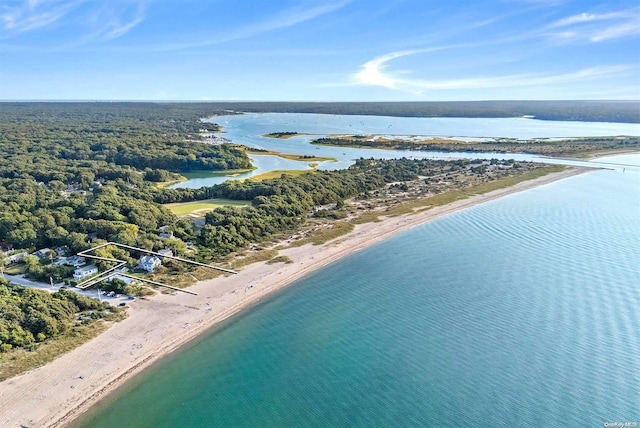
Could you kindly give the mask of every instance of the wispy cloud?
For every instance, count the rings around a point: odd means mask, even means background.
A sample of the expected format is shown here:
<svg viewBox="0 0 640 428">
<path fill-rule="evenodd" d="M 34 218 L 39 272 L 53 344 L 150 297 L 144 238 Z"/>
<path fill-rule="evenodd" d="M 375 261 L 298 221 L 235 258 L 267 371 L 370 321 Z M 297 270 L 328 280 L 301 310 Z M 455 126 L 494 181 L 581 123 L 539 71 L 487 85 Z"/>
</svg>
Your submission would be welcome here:
<svg viewBox="0 0 640 428">
<path fill-rule="evenodd" d="M 148 1 L 131 1 L 127 2 L 114 4 L 110 3 L 94 11 L 90 19 L 91 27 L 95 29 L 90 38 L 102 40 L 112 40 L 122 36 L 144 21 L 145 17 L 145 13 L 148 5 Z"/>
<path fill-rule="evenodd" d="M 340 1 L 304 9 L 298 7 L 279 13 L 263 21 L 239 28 L 234 31 L 229 31 L 224 34 L 202 40 L 165 45 L 157 49 L 163 51 L 184 49 L 208 46 L 219 44 L 251 37 L 280 29 L 294 26 L 330 13 L 338 10 L 346 6 L 352 0 L 342 0 Z"/>
<path fill-rule="evenodd" d="M 592 42 L 598 42 L 625 37 L 634 36 L 640 34 L 640 8 L 634 8 L 617 11 L 597 14 L 595 13 L 583 13 L 567 17 L 559 20 L 549 25 L 548 29 L 551 36 L 562 41 L 577 41 L 584 40 Z"/>
<path fill-rule="evenodd" d="M 622 18 L 629 17 L 629 14 L 625 12 L 614 12 L 610 13 L 602 14 L 582 13 L 577 15 L 570 16 L 557 21 L 551 24 L 550 27 L 564 27 L 576 24 L 599 21 L 617 19 Z"/>
<path fill-rule="evenodd" d="M 9 39 L 17 39 L 21 34 L 36 30 L 45 31 L 50 31 L 64 26 L 73 32 L 73 39 L 66 44 L 58 45 L 55 49 L 75 48 L 92 42 L 112 40 L 123 36 L 143 21 L 149 0 L 129 0 L 113 1 L 102 3 L 89 0 L 34 0 L 14 1 L 10 0 L 0 6 L 0 28 L 4 29 L 0 38 Z M 53 49 L 50 45 L 46 49 Z"/>
<path fill-rule="evenodd" d="M 592 42 L 598 42 L 607 40 L 633 36 L 636 35 L 640 35 L 640 15 L 633 20 L 633 21 L 607 27 L 593 33 L 589 38 Z"/>
<path fill-rule="evenodd" d="M 420 93 L 426 90 L 448 90 L 517 87 L 564 84 L 575 82 L 592 80 L 619 75 L 631 69 L 629 65 L 617 65 L 592 67 L 561 74 L 516 74 L 499 76 L 436 80 L 407 78 L 402 75 L 406 73 L 395 73 L 386 71 L 387 63 L 395 59 L 407 56 L 432 51 L 436 49 L 424 49 L 420 50 L 395 52 L 374 59 L 363 64 L 360 70 L 354 75 L 356 84 L 384 87 L 410 93 Z"/>
<path fill-rule="evenodd" d="M 356 80 L 362 84 L 376 86 L 381 86 L 393 89 L 397 87 L 402 80 L 390 74 L 385 74 L 386 63 L 398 58 L 423 53 L 427 53 L 450 48 L 452 47 L 435 47 L 433 48 L 421 49 L 401 51 L 390 53 L 373 59 L 363 64 L 360 70 L 355 75 Z"/>
<path fill-rule="evenodd" d="M 55 24 L 70 12 L 84 2 L 81 0 L 74 1 L 62 0 L 36 0 L 16 1 L 6 0 L 0 7 L 0 24 L 5 32 L 5 36 L 16 34 L 49 27 Z"/>
</svg>

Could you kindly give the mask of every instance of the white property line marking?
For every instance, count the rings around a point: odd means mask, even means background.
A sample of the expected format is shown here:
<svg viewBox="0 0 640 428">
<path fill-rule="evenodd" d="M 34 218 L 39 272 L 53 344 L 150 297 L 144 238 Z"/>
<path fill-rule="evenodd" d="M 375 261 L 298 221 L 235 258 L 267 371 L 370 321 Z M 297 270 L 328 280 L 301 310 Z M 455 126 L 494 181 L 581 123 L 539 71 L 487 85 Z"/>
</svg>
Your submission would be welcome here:
<svg viewBox="0 0 640 428">
<path fill-rule="evenodd" d="M 113 267 L 108 269 L 97 276 L 86 281 L 76 285 L 76 288 L 85 289 L 97 283 L 116 275 L 120 275 L 150 283 L 156 285 L 195 295 L 198 293 L 139 277 L 117 272 L 115 270 L 127 264 L 125 260 L 107 258 L 93 255 L 88 253 L 101 248 L 111 245 L 145 253 L 156 255 L 165 258 L 167 258 L 228 273 L 237 274 L 238 272 L 232 270 L 214 266 L 178 257 L 165 255 L 152 251 L 140 248 L 114 242 L 109 242 L 77 253 L 76 255 L 92 259 L 118 263 Z"/>
</svg>

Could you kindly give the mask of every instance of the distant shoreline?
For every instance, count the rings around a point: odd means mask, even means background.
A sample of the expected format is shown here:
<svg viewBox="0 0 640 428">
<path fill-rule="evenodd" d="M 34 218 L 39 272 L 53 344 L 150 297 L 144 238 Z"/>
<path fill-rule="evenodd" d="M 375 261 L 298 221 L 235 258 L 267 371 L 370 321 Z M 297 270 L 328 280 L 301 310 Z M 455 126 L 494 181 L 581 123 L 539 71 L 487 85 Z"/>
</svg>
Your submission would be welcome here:
<svg viewBox="0 0 640 428">
<path fill-rule="evenodd" d="M 95 101 L 81 100 L 34 100 L 14 101 L 0 101 L 0 110 L 4 107 L 39 104 L 43 106 L 58 104 L 63 105 L 84 105 L 91 106 L 99 103 L 116 108 L 121 105 L 146 104 L 162 104 L 192 109 L 205 107 L 226 115 L 235 114 L 239 112 L 262 113 L 302 113 L 405 117 L 509 118 L 534 116 L 536 120 L 635 123 L 640 123 L 640 100 L 546 100 L 542 101 L 528 100 L 463 101 L 405 101 L 383 102 L 310 102 L 300 101 L 296 102 L 280 101 L 215 101 L 211 102 L 193 101 L 139 101 L 133 100 L 121 101 L 99 100 Z"/>
<path fill-rule="evenodd" d="M 475 196 L 415 214 L 387 218 L 380 222 L 357 225 L 353 231 L 323 245 L 309 245 L 281 250 L 281 254 L 293 260 L 291 264 L 277 264 L 255 263 L 242 269 L 238 275 L 200 282 L 189 288 L 199 296 L 160 294 L 147 300 L 139 299 L 131 303 L 130 317 L 114 325 L 97 337 L 47 365 L 0 383 L 0 408 L 10 410 L 0 417 L 0 426 L 41 426 L 58 427 L 66 425 L 88 410 L 91 406 L 152 364 L 216 325 L 304 276 L 337 260 L 406 230 L 445 215 L 511 194 L 543 185 L 587 171 L 585 168 L 575 168 L 520 183 L 485 194 Z M 248 293 L 246 288 L 249 283 L 253 286 Z M 34 406 L 34 399 L 38 399 L 38 405 Z"/>
</svg>

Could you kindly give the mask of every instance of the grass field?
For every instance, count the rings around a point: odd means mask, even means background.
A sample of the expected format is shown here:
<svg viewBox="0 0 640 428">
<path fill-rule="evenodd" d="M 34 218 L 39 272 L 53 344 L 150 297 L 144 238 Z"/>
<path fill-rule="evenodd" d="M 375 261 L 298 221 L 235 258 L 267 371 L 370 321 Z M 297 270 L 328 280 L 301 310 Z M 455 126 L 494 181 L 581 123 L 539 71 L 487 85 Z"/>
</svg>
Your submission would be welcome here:
<svg viewBox="0 0 640 428">
<path fill-rule="evenodd" d="M 170 210 L 174 214 L 179 216 L 192 215 L 200 216 L 213 209 L 225 206 L 237 206 L 241 207 L 250 205 L 252 201 L 242 200 L 218 199 L 205 200 L 192 202 L 167 204 L 163 205 Z"/>
<path fill-rule="evenodd" d="M 258 181 L 267 179 L 278 178 L 283 174 L 294 176 L 298 176 L 304 174 L 313 172 L 315 170 L 274 170 L 261 174 L 250 177 L 249 180 Z"/>
</svg>

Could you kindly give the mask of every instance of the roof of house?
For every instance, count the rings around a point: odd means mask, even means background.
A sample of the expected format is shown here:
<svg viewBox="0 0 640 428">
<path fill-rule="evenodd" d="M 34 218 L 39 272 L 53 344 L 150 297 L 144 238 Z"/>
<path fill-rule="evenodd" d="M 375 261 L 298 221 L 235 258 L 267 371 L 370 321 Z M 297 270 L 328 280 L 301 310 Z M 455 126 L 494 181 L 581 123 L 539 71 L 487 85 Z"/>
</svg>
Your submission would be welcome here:
<svg viewBox="0 0 640 428">
<path fill-rule="evenodd" d="M 141 264 L 146 263 L 150 263 L 159 262 L 161 261 L 158 257 L 154 256 L 146 255 L 140 258 L 140 262 Z"/>
</svg>

